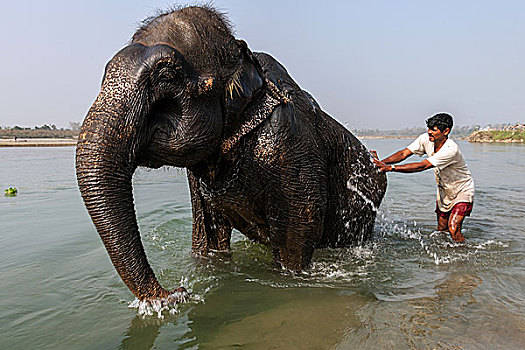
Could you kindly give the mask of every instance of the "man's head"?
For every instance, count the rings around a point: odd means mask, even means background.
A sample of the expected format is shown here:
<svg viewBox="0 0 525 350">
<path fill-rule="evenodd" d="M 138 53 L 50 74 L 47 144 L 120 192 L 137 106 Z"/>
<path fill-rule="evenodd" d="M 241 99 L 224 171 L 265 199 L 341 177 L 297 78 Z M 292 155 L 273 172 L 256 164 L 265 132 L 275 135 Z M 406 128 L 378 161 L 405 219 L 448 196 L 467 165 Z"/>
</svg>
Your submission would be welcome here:
<svg viewBox="0 0 525 350">
<path fill-rule="evenodd" d="M 446 113 L 439 113 L 428 119 L 426 121 L 430 141 L 434 142 L 437 140 L 446 139 L 453 125 L 453 121 L 452 116 Z"/>
</svg>

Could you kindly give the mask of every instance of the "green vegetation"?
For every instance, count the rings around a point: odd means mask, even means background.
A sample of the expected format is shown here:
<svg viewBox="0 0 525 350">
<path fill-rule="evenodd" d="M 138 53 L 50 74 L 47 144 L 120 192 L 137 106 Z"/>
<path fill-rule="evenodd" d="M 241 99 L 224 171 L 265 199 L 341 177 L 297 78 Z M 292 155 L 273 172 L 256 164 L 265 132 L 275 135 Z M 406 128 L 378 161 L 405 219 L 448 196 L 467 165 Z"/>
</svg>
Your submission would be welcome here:
<svg viewBox="0 0 525 350">
<path fill-rule="evenodd" d="M 471 142 L 525 142 L 525 130 L 523 129 L 521 130 L 495 130 L 481 131 L 477 131 L 471 134 L 467 139 Z"/>
<path fill-rule="evenodd" d="M 505 140 L 509 139 L 516 140 L 521 140 L 521 141 L 525 140 L 525 130 L 521 131 L 515 131 L 505 130 L 499 131 L 489 131 L 492 133 L 494 141 L 495 140 Z"/>
<path fill-rule="evenodd" d="M 5 196 L 13 197 L 17 195 L 18 190 L 17 189 L 13 187 L 9 187 L 9 188 L 5 190 Z"/>
</svg>

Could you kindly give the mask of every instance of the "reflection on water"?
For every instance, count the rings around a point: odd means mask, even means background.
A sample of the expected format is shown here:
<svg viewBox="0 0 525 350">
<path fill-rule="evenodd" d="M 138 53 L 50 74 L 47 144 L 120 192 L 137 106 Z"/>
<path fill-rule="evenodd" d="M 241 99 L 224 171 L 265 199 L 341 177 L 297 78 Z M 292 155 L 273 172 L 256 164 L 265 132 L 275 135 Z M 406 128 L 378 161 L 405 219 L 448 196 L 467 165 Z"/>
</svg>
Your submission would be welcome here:
<svg viewBox="0 0 525 350">
<path fill-rule="evenodd" d="M 387 196 L 379 210 L 373 240 L 360 247 L 316 250 L 311 268 L 301 273 L 293 273 L 274 268 L 269 248 L 249 242 L 236 231 L 233 236 L 231 254 L 196 259 L 191 256 L 191 207 L 184 173 L 173 168 L 138 172 L 133 179 L 138 218 L 147 255 L 161 283 L 169 289 L 184 285 L 193 294 L 189 301 L 177 307 L 176 313 L 162 312 L 163 318 L 141 314 L 137 308 L 128 307 L 134 299 L 116 273 L 88 217 L 76 188 L 73 167 L 74 149 L 28 149 L 0 150 L 0 160 L 13 166 L 0 168 L 0 186 L 16 186 L 20 192 L 16 198 L 0 198 L 0 214 L 3 221 L 0 238 L 0 349 L 38 349 L 144 349 L 159 348 L 209 349 L 226 348 L 261 349 L 342 349 L 364 348 L 465 349 L 490 348 L 521 349 L 525 343 L 525 298 L 524 229 L 521 220 L 525 212 L 522 202 L 525 186 L 522 172 L 516 166 L 525 162 L 525 146 L 490 147 L 460 143 L 476 182 L 476 207 L 464 225 L 467 245 L 454 244 L 447 235 L 437 232 L 433 209 L 435 185 L 432 172 L 409 175 L 390 174 Z M 370 146 L 383 154 L 407 145 L 405 140 L 374 140 Z"/>
<path fill-rule="evenodd" d="M 464 343 L 465 326 L 469 328 L 469 321 L 465 322 L 462 315 L 468 312 L 467 308 L 476 303 L 473 292 L 481 284 L 481 280 L 475 275 L 467 275 L 452 273 L 442 282 L 434 286 L 434 294 L 424 297 L 410 299 L 405 302 L 382 302 L 366 305 L 360 312 L 362 319 L 367 326 L 362 329 L 351 332 L 346 341 L 340 343 L 338 348 L 344 349 L 349 346 L 363 348 L 412 348 L 416 349 L 435 348 L 461 348 Z"/>
<path fill-rule="evenodd" d="M 125 334 L 125 338 L 122 340 L 121 349 L 149 349 L 154 346 L 156 339 L 160 332 L 160 328 L 164 323 L 161 319 L 154 317 L 145 318 L 137 315 L 132 320 Z"/>
<path fill-rule="evenodd" d="M 435 296 L 422 298 L 409 301 L 408 305 L 414 308 L 406 311 L 400 315 L 401 324 L 400 328 L 411 345 L 418 348 L 422 345 L 434 346 L 440 344 L 442 337 L 437 344 L 428 343 L 431 335 L 443 332 L 443 336 L 450 338 L 451 334 L 456 333 L 460 336 L 465 333 L 464 325 L 468 327 L 468 323 L 462 322 L 461 315 L 469 305 L 477 303 L 472 293 L 481 281 L 476 275 L 465 275 L 454 273 L 448 275 L 446 280 L 435 286 Z M 448 345 L 456 345 L 453 342 Z"/>
<path fill-rule="evenodd" d="M 362 323 L 355 313 L 371 299 L 357 295 L 339 295 L 333 291 L 311 290 L 306 289 L 299 292 L 295 290 L 289 291 L 288 294 L 294 294 L 292 298 L 284 293 L 278 293 L 284 301 L 273 307 L 217 327 L 213 334 L 199 344 L 204 348 L 229 348 L 234 347 L 250 349 L 300 349 L 311 348 L 316 349 L 331 348 L 343 340 L 348 330 L 363 327 Z"/>
</svg>

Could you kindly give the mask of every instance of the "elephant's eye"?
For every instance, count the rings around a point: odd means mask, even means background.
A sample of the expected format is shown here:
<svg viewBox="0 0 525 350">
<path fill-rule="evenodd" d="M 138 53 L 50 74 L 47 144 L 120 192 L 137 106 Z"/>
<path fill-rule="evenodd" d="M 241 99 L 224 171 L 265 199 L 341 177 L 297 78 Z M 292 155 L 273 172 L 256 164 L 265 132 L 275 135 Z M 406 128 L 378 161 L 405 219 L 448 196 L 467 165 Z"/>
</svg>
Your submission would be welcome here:
<svg viewBox="0 0 525 350">
<path fill-rule="evenodd" d="M 165 81 L 171 81 L 175 79 L 180 76 L 182 67 L 180 63 L 175 60 L 171 59 L 164 59 L 158 61 L 155 65 L 154 69 L 152 70 L 152 74 L 158 79 Z"/>
</svg>

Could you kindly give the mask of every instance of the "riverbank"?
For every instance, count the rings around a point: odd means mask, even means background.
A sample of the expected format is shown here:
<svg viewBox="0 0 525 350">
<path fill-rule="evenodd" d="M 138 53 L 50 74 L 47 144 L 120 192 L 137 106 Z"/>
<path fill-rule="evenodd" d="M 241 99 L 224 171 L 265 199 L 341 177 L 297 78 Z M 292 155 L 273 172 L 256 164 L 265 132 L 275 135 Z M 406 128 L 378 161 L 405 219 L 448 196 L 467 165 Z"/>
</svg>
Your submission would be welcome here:
<svg viewBox="0 0 525 350">
<path fill-rule="evenodd" d="M 76 146 L 78 140 L 74 138 L 17 138 L 16 140 L 13 138 L 8 139 L 4 138 L 0 138 L 0 147 L 53 147 Z M 462 137 L 456 138 L 452 136 L 455 139 L 468 139 L 469 142 L 491 142 L 514 143 L 521 143 L 525 142 L 525 133 L 497 131 L 478 131 L 471 134 L 468 138 Z M 411 136 L 385 135 L 356 135 L 359 139 L 368 140 L 393 139 L 414 139 L 419 135 Z"/>
<path fill-rule="evenodd" d="M 72 146 L 76 146 L 78 140 L 71 138 L 17 138 L 16 141 L 13 137 L 12 139 L 0 139 L 0 147 L 57 147 Z"/>
<path fill-rule="evenodd" d="M 364 140 L 371 140 L 392 139 L 401 139 L 412 140 L 416 139 L 419 135 L 410 136 L 384 135 L 379 136 L 377 135 L 356 135 L 357 138 Z M 468 139 L 465 137 L 455 137 L 452 134 L 452 138 L 456 140 L 463 140 Z"/>
<path fill-rule="evenodd" d="M 389 139 L 414 139 L 418 136 L 417 135 L 412 137 L 413 136 L 400 136 L 380 135 L 356 135 L 357 138 L 362 139 L 370 140 Z"/>
<path fill-rule="evenodd" d="M 468 142 L 490 142 L 513 143 L 521 143 L 525 142 L 525 131 L 503 130 L 491 130 L 489 131 L 477 131 L 471 134 L 468 138 Z"/>
<path fill-rule="evenodd" d="M 467 137 L 457 137 L 452 133 L 452 139 L 457 140 L 468 140 L 469 142 L 480 143 L 486 142 L 487 143 L 525 143 L 525 132 L 521 131 L 491 130 L 493 131 L 478 131 L 474 132 Z M 409 136 L 387 135 L 356 135 L 359 139 L 366 140 L 395 139 L 415 139 L 420 135 Z"/>
</svg>

